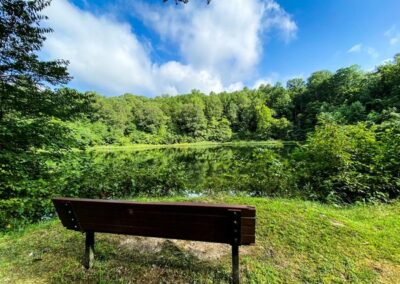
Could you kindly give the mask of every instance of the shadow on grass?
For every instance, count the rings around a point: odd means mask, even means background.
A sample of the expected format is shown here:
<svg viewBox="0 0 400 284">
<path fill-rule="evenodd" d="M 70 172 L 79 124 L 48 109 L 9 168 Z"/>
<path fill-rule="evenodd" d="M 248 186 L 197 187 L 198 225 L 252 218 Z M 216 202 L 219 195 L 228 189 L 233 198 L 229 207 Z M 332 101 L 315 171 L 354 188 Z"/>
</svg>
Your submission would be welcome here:
<svg viewBox="0 0 400 284">
<path fill-rule="evenodd" d="M 120 235 L 102 234 L 96 234 L 95 261 L 92 269 L 86 270 L 82 264 L 85 238 L 84 234 L 66 230 L 57 222 L 51 222 L 47 224 L 35 226 L 30 230 L 20 234 L 10 235 L 0 240 L 0 283 L 228 283 L 230 276 L 230 258 L 226 257 L 216 260 L 202 260 L 188 250 L 181 248 L 171 241 L 166 240 L 159 243 L 156 251 L 151 250 L 139 250 L 133 246 L 120 245 L 128 237 Z"/>
<path fill-rule="evenodd" d="M 86 282 L 93 283 L 229 283 L 230 275 L 229 258 L 217 261 L 202 260 L 189 251 L 178 246 L 172 241 L 166 240 L 161 243 L 159 250 L 147 252 L 133 248 L 123 247 L 119 245 L 124 236 L 107 235 L 100 237 L 96 243 L 95 254 L 95 259 L 93 268 L 87 270 L 82 267 L 83 253 L 84 250 L 83 245 L 84 238 L 77 238 L 74 243 L 64 243 L 69 247 L 80 247 L 79 251 L 75 250 L 67 266 L 59 267 L 50 278 L 51 282 L 58 283 L 69 283 L 73 282 L 80 283 Z"/>
</svg>

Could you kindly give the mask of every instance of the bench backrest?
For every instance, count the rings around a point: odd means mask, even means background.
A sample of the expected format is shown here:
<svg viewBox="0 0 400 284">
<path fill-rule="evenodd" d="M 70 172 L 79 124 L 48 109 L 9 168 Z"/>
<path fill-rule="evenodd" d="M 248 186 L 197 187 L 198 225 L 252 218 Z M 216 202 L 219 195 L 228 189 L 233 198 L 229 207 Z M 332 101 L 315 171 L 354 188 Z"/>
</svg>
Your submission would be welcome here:
<svg viewBox="0 0 400 284">
<path fill-rule="evenodd" d="M 255 208 L 250 206 L 234 205 L 223 205 L 200 203 L 147 203 L 123 201 L 67 198 L 54 198 L 53 202 L 59 217 L 66 228 L 78 231 L 89 232 L 99 232 L 165 238 L 190 240 L 243 245 L 255 244 Z"/>
</svg>

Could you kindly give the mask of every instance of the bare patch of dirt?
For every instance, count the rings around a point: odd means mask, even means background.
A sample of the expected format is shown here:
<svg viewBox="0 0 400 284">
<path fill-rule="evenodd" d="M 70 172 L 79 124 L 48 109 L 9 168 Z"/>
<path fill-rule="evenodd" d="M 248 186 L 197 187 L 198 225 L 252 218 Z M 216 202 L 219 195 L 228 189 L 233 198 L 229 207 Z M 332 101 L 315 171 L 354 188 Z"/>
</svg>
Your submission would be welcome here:
<svg viewBox="0 0 400 284">
<path fill-rule="evenodd" d="M 344 227 L 345 225 L 343 223 L 336 220 L 330 220 L 330 222 L 333 226 L 338 227 Z"/>
<path fill-rule="evenodd" d="M 170 241 L 175 245 L 182 250 L 187 252 L 195 256 L 201 260 L 215 260 L 227 256 L 231 254 L 231 246 L 227 244 L 219 244 L 203 242 L 194 241 L 178 240 L 168 240 L 160 238 L 142 237 L 133 237 L 127 236 L 120 240 L 120 246 L 125 249 L 133 249 L 138 251 L 141 253 L 156 253 L 160 252 L 162 248 L 164 243 Z M 242 246 L 240 249 L 240 254 L 247 254 L 250 247 L 246 247 Z"/>
<path fill-rule="evenodd" d="M 372 262 L 371 265 L 374 270 L 379 274 L 379 282 L 382 283 L 391 283 L 396 284 L 400 283 L 400 265 L 392 263 L 385 261 L 381 261 L 379 262 Z"/>
</svg>

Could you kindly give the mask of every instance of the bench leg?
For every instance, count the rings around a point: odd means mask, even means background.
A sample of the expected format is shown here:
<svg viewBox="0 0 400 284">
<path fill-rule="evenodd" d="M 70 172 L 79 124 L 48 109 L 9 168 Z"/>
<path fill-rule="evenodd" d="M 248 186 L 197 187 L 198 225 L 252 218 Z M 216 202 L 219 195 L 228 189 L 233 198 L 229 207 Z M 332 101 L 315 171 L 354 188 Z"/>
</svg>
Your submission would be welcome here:
<svg viewBox="0 0 400 284">
<path fill-rule="evenodd" d="M 232 284 L 239 284 L 239 246 L 235 244 L 233 244 L 232 247 Z"/>
<path fill-rule="evenodd" d="M 87 232 L 86 233 L 85 248 L 84 263 L 84 267 L 88 269 L 92 267 L 94 258 L 94 243 L 95 241 L 94 236 L 94 232 L 89 232 L 91 231 Z"/>
</svg>

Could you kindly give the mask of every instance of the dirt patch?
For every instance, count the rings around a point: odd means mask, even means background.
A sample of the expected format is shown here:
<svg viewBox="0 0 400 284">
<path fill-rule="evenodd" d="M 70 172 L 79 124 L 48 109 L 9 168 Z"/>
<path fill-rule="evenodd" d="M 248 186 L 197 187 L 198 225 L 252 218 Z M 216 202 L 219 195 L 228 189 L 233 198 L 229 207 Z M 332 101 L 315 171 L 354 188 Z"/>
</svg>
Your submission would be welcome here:
<svg viewBox="0 0 400 284">
<path fill-rule="evenodd" d="M 157 253 L 161 251 L 163 246 L 165 242 L 171 242 L 175 245 L 182 250 L 187 252 L 195 256 L 201 260 L 214 260 L 222 258 L 231 254 L 231 246 L 227 244 L 219 244 L 203 242 L 194 241 L 176 240 L 168 240 L 159 238 L 141 237 L 126 237 L 120 241 L 120 246 L 125 249 L 133 249 L 138 251 L 141 253 Z M 249 249 L 248 247 L 240 247 L 240 254 L 247 254 Z"/>
<path fill-rule="evenodd" d="M 343 223 L 336 220 L 330 220 L 330 222 L 333 226 L 338 227 L 345 227 L 345 225 Z"/>
<path fill-rule="evenodd" d="M 385 261 L 381 261 L 379 262 L 373 262 L 370 264 L 375 271 L 379 274 L 379 282 L 382 283 L 389 283 L 398 284 L 400 280 L 400 265 L 392 263 Z"/>
</svg>

